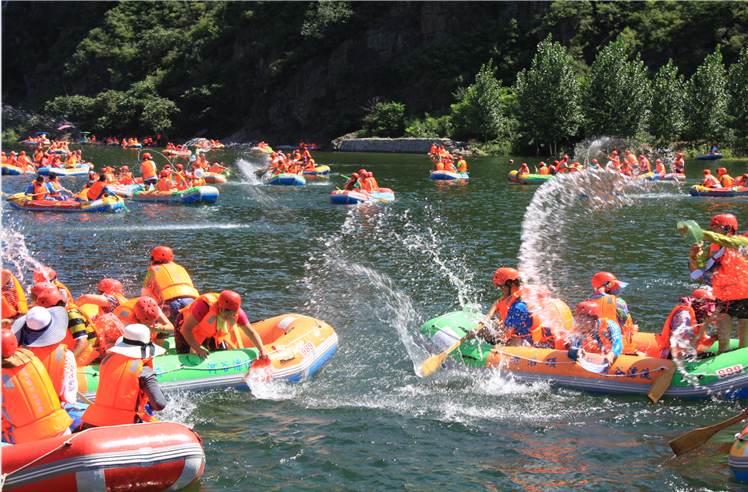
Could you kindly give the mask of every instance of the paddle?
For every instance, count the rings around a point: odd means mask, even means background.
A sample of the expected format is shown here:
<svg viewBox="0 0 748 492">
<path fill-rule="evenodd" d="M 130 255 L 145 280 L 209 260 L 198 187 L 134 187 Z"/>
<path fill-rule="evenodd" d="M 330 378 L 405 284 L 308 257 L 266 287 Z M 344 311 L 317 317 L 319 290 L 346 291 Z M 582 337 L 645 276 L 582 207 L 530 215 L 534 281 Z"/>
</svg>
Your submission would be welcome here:
<svg viewBox="0 0 748 492">
<path fill-rule="evenodd" d="M 703 239 L 703 232 L 696 222 L 692 220 L 682 221 L 677 222 L 676 226 L 679 233 L 684 240 L 690 247 L 700 243 Z"/>
<path fill-rule="evenodd" d="M 422 363 L 421 370 L 423 376 L 425 377 L 430 375 L 442 366 L 444 359 L 466 341 L 473 331 L 478 329 L 482 326 L 482 322 L 475 327 L 467 332 L 460 340 L 445 351 L 439 354 L 430 357 Z"/>
<path fill-rule="evenodd" d="M 667 389 L 668 389 L 677 370 L 677 365 L 674 360 L 672 366 L 653 383 L 647 395 L 654 403 L 657 403 Z M 691 340 L 690 345 L 695 348 L 698 344 L 701 335 L 716 318 L 719 312 L 715 312 L 714 314 L 705 320 L 697 336 L 696 336 Z"/>
<path fill-rule="evenodd" d="M 695 429 L 669 442 L 670 447 L 676 456 L 682 455 L 704 444 L 715 434 L 721 430 L 748 418 L 748 408 L 742 413 L 723 422 L 707 427 Z"/>
<path fill-rule="evenodd" d="M 85 403 L 89 404 L 89 405 L 94 403 L 79 391 L 77 393 L 77 397 Z"/>
</svg>

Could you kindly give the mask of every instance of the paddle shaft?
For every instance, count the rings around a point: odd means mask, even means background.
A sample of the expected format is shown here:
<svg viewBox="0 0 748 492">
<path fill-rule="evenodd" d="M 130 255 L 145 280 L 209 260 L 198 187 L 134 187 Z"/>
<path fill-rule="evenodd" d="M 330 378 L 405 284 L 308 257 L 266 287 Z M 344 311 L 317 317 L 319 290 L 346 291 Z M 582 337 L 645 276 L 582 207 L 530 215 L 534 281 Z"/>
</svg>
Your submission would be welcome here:
<svg viewBox="0 0 748 492">
<path fill-rule="evenodd" d="M 742 413 L 723 422 L 707 427 L 695 429 L 669 442 L 670 447 L 676 456 L 682 455 L 704 444 L 715 434 L 721 430 L 748 418 L 748 408 Z"/>
<path fill-rule="evenodd" d="M 483 323 L 477 324 L 477 326 L 470 330 L 456 343 L 443 352 L 439 354 L 429 357 L 422 365 L 422 375 L 425 377 L 429 375 L 441 367 L 445 358 L 455 350 L 470 337 L 471 333 L 481 327 Z"/>
</svg>

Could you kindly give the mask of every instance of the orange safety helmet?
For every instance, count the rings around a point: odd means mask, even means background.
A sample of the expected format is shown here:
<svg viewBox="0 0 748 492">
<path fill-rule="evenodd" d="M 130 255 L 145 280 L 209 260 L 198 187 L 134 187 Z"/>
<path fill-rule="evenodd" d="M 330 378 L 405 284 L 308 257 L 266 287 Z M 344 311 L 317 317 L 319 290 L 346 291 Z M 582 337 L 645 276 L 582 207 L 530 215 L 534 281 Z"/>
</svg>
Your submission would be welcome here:
<svg viewBox="0 0 748 492">
<path fill-rule="evenodd" d="M 702 172 L 702 174 L 711 174 L 711 171 L 708 169 L 704 169 Z"/>
<path fill-rule="evenodd" d="M 117 280 L 109 278 L 106 278 L 99 282 L 97 287 L 98 291 L 108 295 L 117 294 L 123 295 L 123 286 L 121 282 Z"/>
<path fill-rule="evenodd" d="M 241 296 L 236 292 L 229 290 L 225 290 L 220 293 L 218 300 L 218 307 L 238 312 L 241 306 Z"/>
<path fill-rule="evenodd" d="M 497 286 L 501 286 L 505 285 L 507 281 L 511 280 L 515 280 L 519 279 L 520 275 L 517 269 L 507 267 L 503 267 L 498 269 L 494 272 L 493 283 Z"/>
<path fill-rule="evenodd" d="M 692 292 L 691 298 L 694 299 L 712 301 L 716 300 L 711 292 L 704 289 L 697 289 Z"/>
<path fill-rule="evenodd" d="M 609 272 L 599 272 L 593 276 L 591 281 L 594 290 L 599 290 L 601 287 L 605 287 L 611 292 L 624 288 L 628 285 L 628 283 L 622 282 L 617 279 L 616 276 Z"/>
<path fill-rule="evenodd" d="M 174 257 L 173 251 L 171 248 L 164 246 L 157 246 L 152 250 L 151 257 L 151 261 L 159 261 L 172 262 Z"/>
<path fill-rule="evenodd" d="M 44 281 L 42 282 L 38 282 L 31 287 L 30 292 L 31 296 L 37 297 L 46 289 L 50 287 L 57 287 L 53 282 L 48 282 Z"/>
<path fill-rule="evenodd" d="M 18 342 L 15 334 L 11 330 L 7 329 L 2 329 L 2 357 L 5 358 L 11 357 L 16 351 L 18 347 Z"/>
<path fill-rule="evenodd" d="M 736 217 L 732 214 L 722 214 L 714 216 L 710 222 L 710 227 L 714 225 L 727 226 L 732 227 L 733 231 L 737 231 L 738 227 L 738 223 Z"/>
<path fill-rule="evenodd" d="M 583 301 L 578 304 L 575 309 L 575 314 L 579 315 L 580 314 L 588 315 L 593 317 L 600 318 L 601 314 L 601 310 L 599 304 L 593 301 Z"/>
<path fill-rule="evenodd" d="M 140 322 L 146 325 L 152 324 L 159 317 L 159 308 L 156 300 L 150 297 L 145 296 L 138 299 L 134 306 L 133 311 Z"/>
<path fill-rule="evenodd" d="M 352 173 L 352 177 L 354 177 L 358 179 L 360 177 L 358 173 Z"/>
<path fill-rule="evenodd" d="M 726 174 L 727 172 L 726 168 L 722 167 L 717 169 L 718 175 Z"/>
<path fill-rule="evenodd" d="M 367 172 L 365 169 L 361 169 L 360 171 L 359 169 L 359 175 L 362 175 Z"/>
<path fill-rule="evenodd" d="M 612 155 L 618 155 L 618 152 L 614 150 L 614 151 L 611 152 Z"/>
<path fill-rule="evenodd" d="M 54 284 L 42 290 L 37 296 L 36 303 L 39 306 L 46 308 L 52 307 L 58 305 L 61 301 L 65 302 L 60 291 Z"/>
<path fill-rule="evenodd" d="M 34 271 L 33 277 L 35 282 L 41 282 L 54 281 L 57 277 L 56 273 L 52 268 L 43 266 Z"/>
<path fill-rule="evenodd" d="M 151 159 L 151 154 L 147 152 L 145 153 L 144 153 L 142 157 L 144 158 L 142 159 Z"/>
</svg>

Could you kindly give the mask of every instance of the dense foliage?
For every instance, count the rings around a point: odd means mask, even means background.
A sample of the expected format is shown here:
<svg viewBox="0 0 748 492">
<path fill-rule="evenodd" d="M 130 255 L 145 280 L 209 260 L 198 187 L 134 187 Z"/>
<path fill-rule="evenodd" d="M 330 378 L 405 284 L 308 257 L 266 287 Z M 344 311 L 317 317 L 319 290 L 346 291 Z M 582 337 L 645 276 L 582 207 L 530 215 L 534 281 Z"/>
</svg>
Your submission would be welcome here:
<svg viewBox="0 0 748 492">
<path fill-rule="evenodd" d="M 505 143 L 520 151 L 541 149 L 552 143 L 566 147 L 584 138 L 601 134 L 650 137 L 662 142 L 687 138 L 693 141 L 717 140 L 746 148 L 745 100 L 734 96 L 745 91 L 744 49 L 748 35 L 748 2 L 340 2 L 325 0 L 317 2 L 6 2 L 3 14 L 3 102 L 62 115 L 100 134 L 143 134 L 165 130 L 185 139 L 204 129 L 221 138 L 244 127 L 258 138 L 322 140 L 360 129 L 378 136 L 447 136 Z M 706 124 L 697 118 L 693 108 L 709 97 L 716 112 Z M 675 96 L 680 90 L 689 95 L 681 106 Z M 531 102 L 532 94 L 543 95 L 545 104 Z M 707 95 L 709 80 L 723 80 Z M 368 105 L 366 101 L 380 101 L 385 106 Z"/>
</svg>

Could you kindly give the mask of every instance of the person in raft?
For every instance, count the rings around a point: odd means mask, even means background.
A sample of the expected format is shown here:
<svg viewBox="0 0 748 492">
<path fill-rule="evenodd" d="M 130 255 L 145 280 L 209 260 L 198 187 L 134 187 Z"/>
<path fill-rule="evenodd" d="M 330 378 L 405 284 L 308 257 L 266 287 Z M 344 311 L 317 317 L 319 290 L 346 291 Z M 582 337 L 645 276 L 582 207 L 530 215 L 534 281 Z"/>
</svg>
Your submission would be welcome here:
<svg viewBox="0 0 748 492">
<path fill-rule="evenodd" d="M 703 180 L 700 185 L 707 188 L 722 188 L 722 184 L 720 183 L 718 178 L 713 175 L 709 169 L 704 169 L 702 172 L 703 176 Z"/>
<path fill-rule="evenodd" d="M 611 319 L 617 323 L 622 333 L 624 354 L 634 354 L 636 351 L 636 346 L 633 342 L 633 336 L 638 330 L 638 326 L 634 325 L 626 302 L 620 296 L 623 289 L 628 286 L 628 283 L 620 281 L 611 272 L 599 272 L 593 276 L 591 281 L 594 291 L 586 300 L 595 302 L 601 307 L 602 318 Z"/>
<path fill-rule="evenodd" d="M 67 333 L 64 342 L 73 354 L 77 362 L 82 353 L 91 346 L 97 345 L 97 334 L 92 322 L 86 314 L 71 301 L 67 303 L 63 300 L 62 296 L 58 288 L 53 283 L 47 282 L 42 282 L 34 285 L 30 291 L 32 299 L 34 305 L 49 308 L 57 306 L 65 308 L 68 315 L 68 322 L 67 326 L 69 335 Z"/>
<path fill-rule="evenodd" d="M 496 270 L 494 274 L 493 282 L 501 291 L 501 297 L 491 307 L 487 316 L 490 320 L 498 314 L 497 325 L 498 333 L 491 327 L 483 327 L 478 331 L 468 335 L 468 339 L 479 336 L 488 342 L 495 344 L 504 342 L 508 346 L 531 346 L 533 342 L 532 335 L 533 329 L 540 325 L 539 321 L 534 317 L 521 297 L 522 291 L 522 282 L 519 272 L 513 268 L 502 267 Z"/>
<path fill-rule="evenodd" d="M 100 366 L 99 381 L 95 402 L 88 407 L 81 418 L 81 431 L 87 428 L 158 421 L 146 411 L 146 403 L 155 411 L 162 411 L 166 406 L 167 402 L 158 384 L 157 377 L 153 369 L 152 358 L 163 354 L 166 350 L 152 343 L 149 328 L 141 324 L 132 324 L 125 327 L 123 335 L 109 351 Z"/>
<path fill-rule="evenodd" d="M 1 279 L 2 287 L 1 291 L 2 295 L 2 328 L 10 328 L 14 320 L 28 312 L 28 302 L 23 287 L 10 270 L 3 269 Z"/>
<path fill-rule="evenodd" d="M 572 361 L 584 357 L 585 353 L 592 353 L 601 355 L 611 367 L 622 351 L 621 327 L 614 321 L 602 316 L 600 306 L 594 301 L 583 301 L 576 306 L 575 313 L 575 332 L 571 334 L 568 356 Z"/>
<path fill-rule="evenodd" d="M 155 189 L 158 183 L 157 169 L 155 163 L 151 159 L 151 154 L 147 152 L 142 155 L 143 160 L 141 163 L 140 167 L 145 188 L 147 191 L 152 184 Z"/>
<path fill-rule="evenodd" d="M 30 196 L 35 200 L 44 200 L 47 193 L 47 189 L 44 183 L 44 178 L 42 175 L 38 175 L 27 187 L 25 194 Z"/>
<path fill-rule="evenodd" d="M 214 293 L 203 294 L 181 311 L 177 319 L 177 330 L 175 334 L 177 354 L 187 354 L 191 350 L 202 359 L 206 358 L 211 350 L 216 351 L 223 350 L 227 348 L 223 340 L 237 326 L 242 329 L 251 342 L 259 351 L 259 357 L 263 359 L 269 358 L 260 337 L 250 324 L 246 315 L 241 308 L 241 296 L 234 291 L 224 290 L 220 294 Z"/>
<path fill-rule="evenodd" d="M 352 173 L 351 177 L 348 180 L 343 186 L 343 190 L 349 191 L 353 191 L 360 188 L 361 186 L 359 182 L 359 177 L 360 177 L 358 173 Z"/>
<path fill-rule="evenodd" d="M 58 306 L 47 308 L 37 306 L 30 309 L 26 315 L 16 320 L 11 329 L 15 335 L 19 345 L 30 350 L 41 361 L 50 377 L 55 388 L 55 392 L 61 401 L 72 403 L 76 401 L 78 386 L 76 375 L 77 368 L 75 358 L 64 342 L 67 334 L 68 317 L 65 308 Z"/>
<path fill-rule="evenodd" d="M 2 443 L 23 444 L 47 438 L 71 434 L 69 427 L 73 421 L 62 407 L 51 379 L 43 364 L 29 349 L 19 348 L 16 336 L 9 329 L 2 329 L 1 337 L 3 383 L 2 388 Z"/>
<path fill-rule="evenodd" d="M 195 288 L 190 276 L 182 266 L 174 262 L 174 254 L 171 248 L 164 246 L 157 246 L 152 250 L 150 258 L 151 264 L 146 274 L 141 292 L 141 296 L 147 296 L 155 299 L 171 323 L 176 326 L 176 319 L 180 311 L 195 300 L 200 294 Z"/>
<path fill-rule="evenodd" d="M 646 352 L 638 354 L 665 359 L 680 359 L 687 355 L 689 351 L 694 352 L 688 347 L 695 347 L 699 353 L 710 347 L 716 340 L 705 333 L 712 321 L 711 316 L 719 312 L 716 307 L 716 301 L 712 293 L 704 289 L 697 289 L 689 296 L 679 298 L 679 304 L 675 306 L 666 320 L 661 334 L 655 334 L 656 346 L 647 347 Z"/>
<path fill-rule="evenodd" d="M 710 248 L 703 248 L 703 241 L 692 246 L 690 253 L 690 267 L 692 271 L 692 278 L 705 278 L 712 281 L 713 294 L 717 301 L 716 305 L 725 313 L 717 319 L 717 335 L 719 343 L 718 355 L 728 349 L 733 325 L 733 318 L 737 319 L 739 343 L 740 348 L 748 347 L 748 259 L 740 252 L 748 250 L 748 236 L 737 236 L 738 222 L 733 214 L 720 214 L 713 217 L 710 223 L 711 231 L 703 231 L 703 239 L 711 243 Z M 704 274 L 711 273 L 711 279 Z"/>
<path fill-rule="evenodd" d="M 174 326 L 169 320 L 160 308 L 156 300 L 147 296 L 140 297 L 131 299 L 123 303 L 114 310 L 113 314 L 119 318 L 122 323 L 126 326 L 130 324 L 142 324 L 146 326 L 151 330 L 153 341 L 159 346 L 163 345 L 165 339 L 174 332 Z"/>
</svg>

